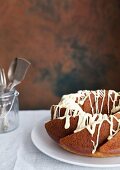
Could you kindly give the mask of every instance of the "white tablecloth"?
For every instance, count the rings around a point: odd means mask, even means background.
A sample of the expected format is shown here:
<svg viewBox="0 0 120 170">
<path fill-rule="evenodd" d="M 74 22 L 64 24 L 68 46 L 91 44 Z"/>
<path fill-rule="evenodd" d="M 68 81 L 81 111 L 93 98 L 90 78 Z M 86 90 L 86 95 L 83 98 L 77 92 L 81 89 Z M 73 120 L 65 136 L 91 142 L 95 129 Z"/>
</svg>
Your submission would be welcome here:
<svg viewBox="0 0 120 170">
<path fill-rule="evenodd" d="M 61 169 L 70 170 L 88 170 L 97 169 L 97 170 L 101 169 L 108 170 L 119 170 L 120 168 L 120 167 L 114 168 L 93 168 L 83 167 L 72 165 L 55 160 L 45 155 L 38 150 L 37 149 L 33 144 L 31 140 L 31 131 L 34 126 L 39 122 L 40 118 L 40 114 L 44 114 L 45 110 L 40 110 L 42 111 L 21 111 L 19 112 L 20 118 L 20 124 L 19 128 L 14 131 L 4 134 L 0 134 L 0 170 L 63 170 Z"/>
</svg>

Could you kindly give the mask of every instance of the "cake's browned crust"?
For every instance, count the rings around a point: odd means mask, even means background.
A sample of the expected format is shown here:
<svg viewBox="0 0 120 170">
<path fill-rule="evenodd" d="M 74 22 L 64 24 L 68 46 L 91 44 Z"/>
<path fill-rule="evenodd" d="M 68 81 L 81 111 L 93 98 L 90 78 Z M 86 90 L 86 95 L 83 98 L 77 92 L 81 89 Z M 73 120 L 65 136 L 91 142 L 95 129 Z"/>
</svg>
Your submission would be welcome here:
<svg viewBox="0 0 120 170">
<path fill-rule="evenodd" d="M 64 146 L 62 146 L 62 148 L 74 154 L 76 154 L 82 156 L 93 157 L 100 158 L 111 157 L 115 157 L 120 156 L 120 152 L 114 153 L 115 154 L 111 153 L 113 154 L 109 153 L 108 153 L 97 151 L 93 154 L 91 153 L 82 153 L 78 152 L 80 153 L 73 151 L 70 150 L 72 149 L 69 149 Z M 113 138 L 114 138 L 114 137 L 113 136 Z"/>
</svg>

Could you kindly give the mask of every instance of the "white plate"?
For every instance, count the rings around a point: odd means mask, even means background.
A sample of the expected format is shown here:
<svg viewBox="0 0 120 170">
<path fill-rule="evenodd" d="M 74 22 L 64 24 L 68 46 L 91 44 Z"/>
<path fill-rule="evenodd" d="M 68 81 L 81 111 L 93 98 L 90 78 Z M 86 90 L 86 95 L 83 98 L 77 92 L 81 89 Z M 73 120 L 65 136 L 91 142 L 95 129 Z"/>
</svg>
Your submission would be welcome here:
<svg viewBox="0 0 120 170">
<path fill-rule="evenodd" d="M 76 155 L 66 151 L 63 149 L 49 137 L 45 129 L 44 125 L 46 121 L 50 120 L 50 115 L 48 115 L 48 111 L 47 113 L 43 115 L 41 113 L 41 119 L 39 123 L 34 127 L 32 131 L 31 136 L 33 143 L 40 151 L 49 156 L 57 160 L 68 163 L 81 166 L 92 167 L 116 167 L 120 166 L 120 157 L 106 158 L 93 158 Z"/>
</svg>

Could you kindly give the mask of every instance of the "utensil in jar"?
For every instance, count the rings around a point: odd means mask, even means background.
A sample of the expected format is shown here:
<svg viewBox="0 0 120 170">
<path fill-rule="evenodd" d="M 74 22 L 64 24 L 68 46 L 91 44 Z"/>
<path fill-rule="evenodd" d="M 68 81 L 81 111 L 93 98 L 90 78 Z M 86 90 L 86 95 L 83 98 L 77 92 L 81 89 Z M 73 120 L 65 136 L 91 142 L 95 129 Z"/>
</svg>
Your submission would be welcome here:
<svg viewBox="0 0 120 170">
<path fill-rule="evenodd" d="M 4 92 L 4 91 L 6 87 L 6 78 L 4 69 L 1 67 L 0 68 L 0 92 Z"/>
<path fill-rule="evenodd" d="M 3 95 L 4 94 L 4 90 L 5 90 L 7 85 L 6 84 L 6 78 L 4 69 L 1 67 L 0 68 L 0 94 Z M 2 118 L 3 115 L 6 114 L 6 107 L 4 106 L 5 102 L 5 101 L 1 99 L 0 102 L 0 124 L 1 122 L 3 120 L 2 124 L 6 125 L 3 127 L 7 127 L 8 123 L 8 121 L 7 120 L 3 118 L 2 120 Z"/>
<path fill-rule="evenodd" d="M 11 90 L 17 85 L 21 83 L 21 82 L 25 77 L 27 71 L 31 63 L 27 60 L 23 58 L 15 58 L 11 63 L 9 67 L 8 74 L 8 78 L 10 82 L 7 88 L 7 89 Z"/>
</svg>

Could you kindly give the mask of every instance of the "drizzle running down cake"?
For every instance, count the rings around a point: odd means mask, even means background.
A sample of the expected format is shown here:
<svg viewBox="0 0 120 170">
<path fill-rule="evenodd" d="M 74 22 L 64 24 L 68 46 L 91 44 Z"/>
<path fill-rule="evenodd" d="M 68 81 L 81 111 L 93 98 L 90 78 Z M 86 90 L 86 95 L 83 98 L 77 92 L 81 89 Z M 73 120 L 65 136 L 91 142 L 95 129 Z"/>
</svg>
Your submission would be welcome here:
<svg viewBox="0 0 120 170">
<path fill-rule="evenodd" d="M 58 143 L 64 149 L 76 154 L 88 156 L 99 157 L 120 156 L 120 93 L 113 90 L 97 90 L 95 91 L 81 90 L 76 93 L 65 95 L 62 97 L 60 102 L 56 105 L 52 105 L 51 110 L 51 120 L 45 124 L 46 130 L 50 137 Z"/>
</svg>

